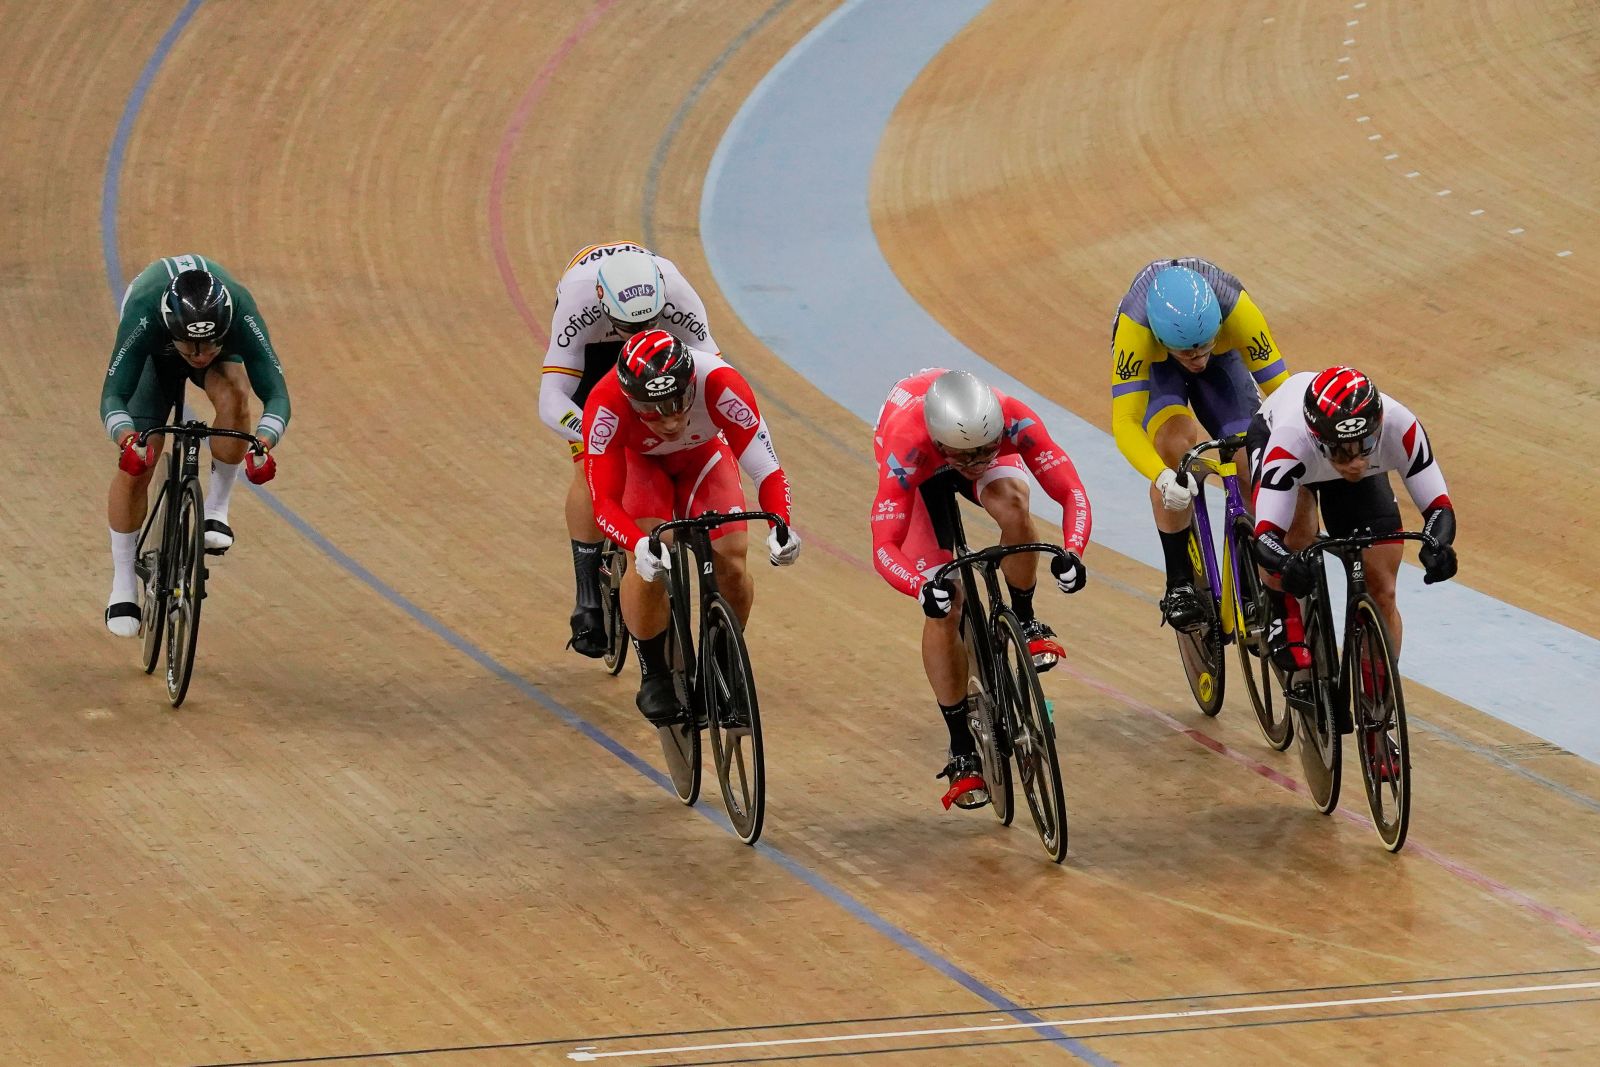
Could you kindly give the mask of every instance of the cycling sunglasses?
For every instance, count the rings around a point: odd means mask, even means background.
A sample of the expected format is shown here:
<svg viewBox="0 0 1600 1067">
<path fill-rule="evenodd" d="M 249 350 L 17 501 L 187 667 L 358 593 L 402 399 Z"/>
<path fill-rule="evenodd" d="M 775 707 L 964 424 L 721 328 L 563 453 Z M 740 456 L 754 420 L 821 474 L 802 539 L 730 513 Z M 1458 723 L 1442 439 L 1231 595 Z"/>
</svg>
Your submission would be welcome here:
<svg viewBox="0 0 1600 1067">
<path fill-rule="evenodd" d="M 629 398 L 629 403 L 634 412 L 645 422 L 654 422 L 682 414 L 688 410 L 694 398 L 695 390 L 693 386 L 677 396 L 657 401 L 643 402 Z"/>
<path fill-rule="evenodd" d="M 940 445 L 939 452 L 952 465 L 959 468 L 970 468 L 989 465 L 997 458 L 1001 443 L 997 442 L 992 445 L 976 449 L 958 450 L 946 449 Z"/>
<path fill-rule="evenodd" d="M 1319 440 L 1315 443 L 1324 456 L 1334 463 L 1348 463 L 1357 458 L 1370 456 L 1377 446 L 1378 440 L 1376 434 L 1372 434 L 1354 441 L 1338 442 L 1330 445 Z"/>
<path fill-rule="evenodd" d="M 607 315 L 608 319 L 615 330 L 623 336 L 631 336 L 657 327 L 660 319 L 660 314 L 642 322 L 634 323 L 620 321 Z"/>
</svg>

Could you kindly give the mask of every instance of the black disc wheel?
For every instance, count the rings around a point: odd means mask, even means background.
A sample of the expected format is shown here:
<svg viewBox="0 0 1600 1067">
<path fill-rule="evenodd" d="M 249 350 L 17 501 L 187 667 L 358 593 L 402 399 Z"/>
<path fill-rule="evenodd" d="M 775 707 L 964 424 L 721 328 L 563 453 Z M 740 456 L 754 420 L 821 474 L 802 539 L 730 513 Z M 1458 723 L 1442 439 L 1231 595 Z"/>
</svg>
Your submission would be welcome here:
<svg viewBox="0 0 1600 1067">
<path fill-rule="evenodd" d="M 1304 601 L 1306 643 L 1314 661 L 1311 671 L 1297 671 L 1288 701 L 1299 721 L 1294 729 L 1299 738 L 1299 753 L 1308 791 L 1318 811 L 1328 815 L 1336 808 L 1340 791 L 1342 772 L 1339 702 L 1339 654 L 1334 635 L 1325 579 L 1319 574 L 1316 595 Z"/>
<path fill-rule="evenodd" d="M 1369 807 L 1377 833 L 1388 851 L 1397 852 L 1403 847 L 1408 830 L 1411 807 L 1410 750 L 1402 690 L 1384 620 L 1371 596 L 1363 596 L 1355 605 L 1351 660 L 1351 703 L 1358 750 Z"/>
<path fill-rule="evenodd" d="M 166 683 L 171 705 L 176 708 L 184 702 L 192 674 L 207 576 L 204 545 L 203 510 L 198 484 L 192 481 L 184 484 L 173 505 L 176 509 L 170 573 L 172 583 L 167 596 L 167 650 Z"/>
<path fill-rule="evenodd" d="M 697 664 L 690 625 L 692 584 L 689 553 L 680 545 L 671 545 L 672 564 L 667 576 L 669 587 L 669 620 L 667 654 L 679 704 L 689 711 L 687 719 L 678 725 L 658 728 L 663 752 L 676 794 L 684 805 L 693 805 L 699 797 L 702 774 L 701 740 L 695 700 Z"/>
<path fill-rule="evenodd" d="M 1004 723 L 1000 716 L 994 680 L 984 677 L 990 673 L 988 642 L 978 641 L 974 629 L 974 609 L 964 605 L 962 624 L 963 641 L 969 663 L 968 702 L 968 723 L 982 766 L 984 780 L 993 812 L 1002 825 L 1010 825 L 1014 816 L 1014 785 L 1009 761 L 1010 747 L 1003 733 Z"/>
<path fill-rule="evenodd" d="M 715 770 L 732 826 L 743 843 L 753 844 L 761 834 L 765 809 L 765 775 L 763 740 L 757 695 L 741 625 L 727 601 L 718 595 L 709 602 L 703 638 L 700 685 L 705 705 L 709 742 Z"/>
<path fill-rule="evenodd" d="M 1211 592 L 1211 584 L 1205 568 L 1195 528 L 1191 525 L 1189 533 L 1189 553 L 1194 586 L 1205 613 L 1204 621 L 1189 630 L 1175 631 L 1180 657 L 1190 689 L 1198 707 L 1206 716 L 1215 716 L 1222 706 L 1225 686 L 1225 669 L 1220 614 Z M 1198 500 L 1195 506 L 1204 506 Z"/>
<path fill-rule="evenodd" d="M 620 674 L 626 661 L 629 644 L 629 634 L 621 613 L 620 592 L 628 554 L 614 543 L 608 542 L 601 564 L 601 600 L 603 627 L 606 638 L 606 650 L 602 660 L 612 676 Z"/>
<path fill-rule="evenodd" d="M 1012 756 L 1016 766 L 1017 776 L 1045 850 L 1057 864 L 1064 860 L 1068 845 L 1068 824 L 1052 711 L 1045 699 L 1026 639 L 1014 614 L 1005 610 L 996 619 L 995 638 L 1000 666 L 999 691 L 1001 713 L 1007 725 Z"/>
<path fill-rule="evenodd" d="M 1248 521 L 1241 519 L 1234 529 L 1229 551 L 1235 580 L 1230 585 L 1230 606 L 1240 666 L 1258 723 L 1268 744 L 1278 752 L 1287 749 L 1293 738 L 1293 718 L 1283 697 L 1283 678 L 1281 670 L 1273 663 L 1268 650 L 1267 633 L 1271 611 L 1266 589 L 1249 548 L 1253 541 Z"/>
</svg>

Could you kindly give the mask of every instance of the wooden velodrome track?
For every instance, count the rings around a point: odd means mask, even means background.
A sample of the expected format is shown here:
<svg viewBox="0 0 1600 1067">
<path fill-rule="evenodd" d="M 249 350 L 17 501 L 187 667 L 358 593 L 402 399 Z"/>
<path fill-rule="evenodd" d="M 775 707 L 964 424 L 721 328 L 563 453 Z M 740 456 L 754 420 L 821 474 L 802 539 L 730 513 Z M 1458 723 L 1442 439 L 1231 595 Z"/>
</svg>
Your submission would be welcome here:
<svg viewBox="0 0 1600 1067">
<path fill-rule="evenodd" d="M 1362 820 L 1324 819 L 1273 776 L 1298 777 L 1297 761 L 1265 751 L 1238 694 L 1215 722 L 1195 713 L 1154 608 L 1155 572 L 1096 547 L 1090 588 L 1071 604 L 1041 595 L 1072 656 L 1048 682 L 1066 738 L 1073 851 L 1062 869 L 1045 862 L 1030 832 L 936 807 L 941 735 L 917 667 L 918 612 L 870 574 L 864 516 L 872 484 L 866 429 L 769 353 L 728 308 L 697 244 L 700 185 L 724 127 L 762 75 L 835 6 L 832 0 L 590 3 L 18 3 L 0 4 L 5 53 L 0 257 L 3 663 L 0 667 L 0 1060 L 9 1063 L 559 1063 L 580 1045 L 641 1052 L 624 1062 L 714 1062 L 822 1054 L 940 1062 L 1293 1062 L 1596 1063 L 1600 771 L 1483 714 L 1412 685 L 1419 804 L 1406 852 L 1387 856 Z M 1361 360 L 1427 418 L 1463 514 L 1463 581 L 1592 635 L 1600 549 L 1592 533 L 1600 375 L 1593 366 L 1598 17 L 1584 0 L 1047 4 L 998 0 L 930 66 L 896 113 L 871 192 L 879 240 L 908 288 L 962 340 L 1084 417 L 1105 426 L 1105 326 L 1129 276 L 1156 254 L 1202 252 L 1244 275 L 1296 367 Z M 562 651 L 572 584 L 560 506 L 569 468 L 534 405 L 549 289 L 572 250 L 609 236 L 641 236 L 677 261 L 705 295 L 719 341 L 761 387 L 809 544 L 798 571 L 759 569 L 752 642 L 768 728 L 771 808 L 764 845 L 753 851 L 678 804 L 617 752 L 660 761 L 621 681 Z M 273 493 L 236 499 L 237 549 L 215 566 L 194 690 L 177 713 L 98 621 L 108 575 L 102 501 L 115 458 L 92 413 L 115 322 L 111 290 L 156 255 L 212 253 L 255 289 L 284 359 L 296 408 Z M 651 1048 L 845 1035 L 878 1029 L 961 1033 L 666 1054 Z M 1110 1019 L 1054 1033 L 969 1029 L 1030 1019 L 1016 1005 L 1051 1019 Z M 1013 308 L 1034 299 L 1052 306 L 1050 338 Z M 176 20 L 186 20 L 146 87 L 142 74 Z M 117 127 L 137 86 L 149 89 L 124 140 Z M 1313 1006 L 1445 991 L 1461 998 Z"/>
</svg>

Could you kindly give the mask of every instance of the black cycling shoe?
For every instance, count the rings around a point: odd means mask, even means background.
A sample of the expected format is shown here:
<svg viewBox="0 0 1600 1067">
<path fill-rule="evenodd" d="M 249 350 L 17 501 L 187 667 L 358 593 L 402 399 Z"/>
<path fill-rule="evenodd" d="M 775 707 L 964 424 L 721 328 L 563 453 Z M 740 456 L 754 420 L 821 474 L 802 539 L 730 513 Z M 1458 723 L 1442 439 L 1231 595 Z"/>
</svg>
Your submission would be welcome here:
<svg viewBox="0 0 1600 1067">
<path fill-rule="evenodd" d="M 566 646 L 588 658 L 600 658 L 605 655 L 608 643 L 605 636 L 603 614 L 600 608 L 579 608 L 572 614 L 570 621 L 572 636 Z"/>
<path fill-rule="evenodd" d="M 1200 628 L 1206 620 L 1205 607 L 1193 585 L 1188 582 L 1183 582 L 1169 588 L 1159 604 L 1164 623 L 1184 632 L 1192 632 Z"/>
<path fill-rule="evenodd" d="M 670 674 L 662 674 L 643 678 L 636 699 L 636 706 L 651 725 L 659 728 L 678 725 L 686 721 L 687 716 L 684 708 L 679 704 L 674 683 Z"/>
</svg>

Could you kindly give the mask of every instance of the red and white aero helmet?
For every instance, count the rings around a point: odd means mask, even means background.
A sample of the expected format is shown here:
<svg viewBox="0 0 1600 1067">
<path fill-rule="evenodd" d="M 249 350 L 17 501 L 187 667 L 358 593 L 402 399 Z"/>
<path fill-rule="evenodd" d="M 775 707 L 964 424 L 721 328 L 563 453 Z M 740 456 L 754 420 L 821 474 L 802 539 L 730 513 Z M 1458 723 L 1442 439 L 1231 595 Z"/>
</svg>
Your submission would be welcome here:
<svg viewBox="0 0 1600 1067">
<path fill-rule="evenodd" d="M 1359 441 L 1374 437 L 1381 430 L 1383 412 L 1381 394 L 1366 374 L 1347 366 L 1333 366 L 1317 374 L 1307 389 L 1304 399 L 1304 414 L 1308 431 L 1325 450 L 1341 443 Z"/>
<path fill-rule="evenodd" d="M 655 408 L 680 410 L 690 402 L 695 382 L 694 361 L 689 347 L 666 330 L 652 329 L 635 334 L 624 343 L 618 357 L 617 374 L 623 391 L 634 404 Z"/>
</svg>

